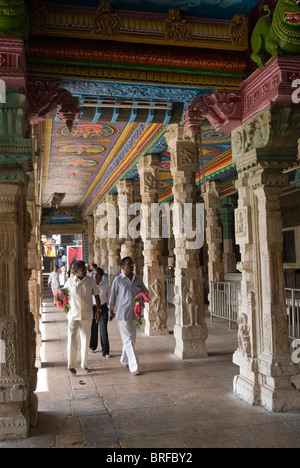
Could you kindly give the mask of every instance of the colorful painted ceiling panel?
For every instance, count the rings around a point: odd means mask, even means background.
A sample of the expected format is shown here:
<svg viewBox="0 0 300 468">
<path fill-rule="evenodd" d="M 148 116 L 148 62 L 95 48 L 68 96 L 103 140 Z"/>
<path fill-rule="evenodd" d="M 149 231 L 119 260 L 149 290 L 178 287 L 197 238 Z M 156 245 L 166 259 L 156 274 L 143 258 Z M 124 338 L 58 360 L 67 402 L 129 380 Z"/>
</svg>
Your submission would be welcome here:
<svg viewBox="0 0 300 468">
<path fill-rule="evenodd" d="M 165 13 L 172 8 L 178 9 L 190 16 L 196 16 L 206 18 L 231 19 L 235 14 L 243 14 L 248 15 L 259 2 L 261 0 L 109 0 L 114 9 L 147 12 Z M 84 6 L 93 7 L 97 7 L 99 3 L 99 0 L 47 0 L 48 3 Z"/>
<path fill-rule="evenodd" d="M 49 207 L 54 194 L 66 193 L 60 207 L 66 216 L 86 217 L 115 187 L 120 178 L 130 178 L 135 179 L 138 199 L 139 195 L 139 182 L 136 164 L 148 152 L 163 154 L 160 176 L 160 202 L 171 199 L 173 182 L 170 170 L 170 158 L 164 138 L 168 123 L 172 123 L 173 112 L 179 124 L 185 109 L 196 97 L 210 93 L 216 89 L 238 90 L 246 67 L 246 51 L 248 40 L 248 31 L 246 27 L 246 45 L 242 42 L 237 46 L 229 33 L 232 18 L 236 15 L 248 15 L 260 0 L 108 0 L 119 17 L 135 19 L 135 27 L 148 19 L 160 21 L 160 27 L 166 23 L 165 14 L 171 9 L 179 9 L 184 17 L 180 21 L 203 27 L 203 43 L 197 48 L 193 42 L 174 39 L 167 45 L 164 33 L 152 42 L 151 35 L 147 45 L 141 43 L 139 35 L 128 26 L 128 35 L 122 35 L 121 29 L 114 35 L 109 27 L 102 34 L 93 32 L 100 0 L 28 0 L 33 7 L 37 6 L 36 19 L 27 48 L 27 64 L 29 77 L 33 79 L 60 81 L 63 88 L 79 99 L 82 112 L 81 120 L 75 124 L 71 133 L 61 121 L 47 121 L 43 126 L 43 145 L 45 149 L 43 160 L 43 205 Z M 196 181 L 199 185 L 204 180 L 218 178 L 224 185 L 224 195 L 234 189 L 231 180 L 236 174 L 232 159 L 230 135 L 216 132 L 211 126 L 204 126 L 202 130 L 204 169 L 199 148 L 199 170 Z M 145 110 L 139 118 L 134 119 L 135 106 L 166 106 L 170 110 L 170 102 L 173 106 L 169 121 L 165 115 L 154 115 L 153 108 Z M 216 43 L 210 44 L 209 27 Z M 111 20 L 116 13 L 107 13 L 106 19 Z M 141 27 L 139 33 L 142 37 L 146 30 Z M 215 25 L 219 25 L 218 34 L 214 32 Z M 127 112 L 129 116 L 127 120 L 122 117 Z M 48 28 L 43 29 L 44 22 Z M 67 13 L 70 9 L 70 19 Z"/>
<path fill-rule="evenodd" d="M 49 121 L 48 125 L 51 126 L 52 138 L 48 138 L 48 151 L 51 155 L 51 161 L 45 158 L 43 172 L 46 176 L 43 182 L 43 202 L 46 203 L 54 193 L 67 193 L 62 206 L 79 206 L 86 193 L 87 189 L 95 179 L 102 167 L 106 165 L 110 155 L 117 142 L 122 135 L 127 125 L 126 123 L 121 123 L 117 125 L 103 122 L 95 124 L 87 122 L 81 122 L 76 124 L 70 133 L 65 125 L 61 122 Z"/>
<path fill-rule="evenodd" d="M 226 133 L 216 132 L 212 126 L 202 126 L 202 149 L 204 161 L 204 172 L 206 180 L 211 180 L 215 178 L 224 184 L 224 194 L 227 194 L 228 190 L 234 189 L 230 180 L 236 176 L 236 171 L 235 166 L 232 162 L 231 137 L 230 133 Z M 159 203 L 165 202 L 173 197 L 172 189 L 173 185 L 173 181 L 170 169 L 171 161 L 170 153 L 167 151 L 163 151 L 162 160 L 159 176 L 160 184 L 160 190 Z M 141 201 L 140 188 L 140 181 L 137 171 L 129 176 L 135 180 L 136 195 L 136 201 Z M 199 170 L 196 176 L 196 182 L 199 186 L 199 182 L 203 185 L 203 172 L 200 148 L 198 148 L 199 154 Z"/>
</svg>

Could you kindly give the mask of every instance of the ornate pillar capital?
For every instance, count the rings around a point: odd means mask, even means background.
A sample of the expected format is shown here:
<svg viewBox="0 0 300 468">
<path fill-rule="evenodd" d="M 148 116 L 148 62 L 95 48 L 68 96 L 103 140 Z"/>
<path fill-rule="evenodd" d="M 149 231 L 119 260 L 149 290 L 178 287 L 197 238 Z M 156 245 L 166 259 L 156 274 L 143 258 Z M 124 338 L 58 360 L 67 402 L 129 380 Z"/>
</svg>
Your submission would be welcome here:
<svg viewBox="0 0 300 468">
<path fill-rule="evenodd" d="M 258 165 L 272 167 L 273 169 L 282 170 L 288 167 L 296 161 L 298 157 L 298 145 L 300 126 L 300 109 L 298 105 L 284 106 L 273 104 L 250 118 L 232 132 L 232 146 L 233 160 L 236 164 L 238 172 L 242 172 Z"/>
<path fill-rule="evenodd" d="M 0 105 L 0 167 L 2 166 L 0 173 L 0 180 L 24 180 L 24 172 L 32 168 L 31 157 L 31 140 L 26 138 L 27 134 L 26 108 L 27 102 L 26 97 L 22 94 L 15 92 L 8 92 L 6 96 L 6 102 Z"/>
<path fill-rule="evenodd" d="M 21 190 L 18 184 L 10 183 L 2 183 L 0 186 L 0 215 L 15 215 L 17 212 L 17 201 L 20 196 L 20 192 Z"/>
<path fill-rule="evenodd" d="M 140 178 L 141 191 L 143 203 L 158 203 L 159 185 L 160 187 L 159 176 L 159 172 L 162 159 L 161 154 L 146 154 L 140 161 L 137 166 Z"/>
</svg>

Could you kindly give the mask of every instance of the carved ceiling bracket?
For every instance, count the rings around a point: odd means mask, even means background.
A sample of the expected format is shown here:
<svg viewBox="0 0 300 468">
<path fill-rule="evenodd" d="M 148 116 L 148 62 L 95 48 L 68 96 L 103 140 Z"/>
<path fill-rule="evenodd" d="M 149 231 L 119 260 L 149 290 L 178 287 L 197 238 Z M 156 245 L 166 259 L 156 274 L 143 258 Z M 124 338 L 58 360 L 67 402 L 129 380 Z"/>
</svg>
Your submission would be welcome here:
<svg viewBox="0 0 300 468">
<path fill-rule="evenodd" d="M 29 101 L 29 119 L 32 124 L 36 124 L 47 118 L 52 117 L 57 110 L 60 110 L 58 117 L 65 121 L 66 125 L 71 133 L 73 126 L 75 120 L 79 119 L 81 112 L 78 98 L 72 96 L 70 92 L 62 88 L 61 83 L 47 80 L 30 79 L 28 83 Z"/>
<path fill-rule="evenodd" d="M 290 56 L 288 57 L 277 57 L 267 63 L 263 70 L 257 70 L 248 78 L 242 83 L 240 92 L 218 90 L 206 95 L 195 98 L 188 107 L 185 113 L 184 123 L 190 131 L 192 138 L 196 135 L 200 124 L 206 119 L 219 131 L 224 132 L 231 132 L 244 122 L 273 103 L 291 108 L 293 103 L 298 103 L 300 76 L 300 66 L 298 58 Z"/>
<path fill-rule="evenodd" d="M 242 108 L 241 93 L 230 91 L 214 91 L 213 93 L 198 97 L 190 104 L 185 114 L 184 124 L 186 125 L 190 132 L 192 138 L 194 138 L 202 122 L 206 119 L 219 131 L 226 132 L 230 132 L 242 123 Z"/>
</svg>

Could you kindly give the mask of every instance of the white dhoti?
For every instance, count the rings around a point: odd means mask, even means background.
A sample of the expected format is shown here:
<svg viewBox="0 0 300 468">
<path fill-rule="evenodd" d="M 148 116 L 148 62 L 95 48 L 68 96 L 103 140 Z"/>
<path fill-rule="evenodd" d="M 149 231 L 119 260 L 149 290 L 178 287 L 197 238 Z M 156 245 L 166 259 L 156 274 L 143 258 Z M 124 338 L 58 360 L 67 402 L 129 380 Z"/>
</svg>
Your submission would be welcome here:
<svg viewBox="0 0 300 468">
<path fill-rule="evenodd" d="M 140 370 L 139 360 L 137 356 L 135 351 L 136 337 L 137 330 L 136 329 L 136 320 L 132 321 L 118 321 L 120 333 L 123 344 L 122 354 L 120 362 L 124 366 L 128 366 L 130 371 L 131 372 L 135 372 Z"/>
<path fill-rule="evenodd" d="M 77 364 L 77 353 L 78 349 L 77 342 L 77 335 L 79 330 L 81 345 L 81 366 L 83 370 L 87 367 L 87 363 L 91 330 L 91 320 L 70 320 L 68 323 L 68 369 L 75 369 Z"/>
</svg>

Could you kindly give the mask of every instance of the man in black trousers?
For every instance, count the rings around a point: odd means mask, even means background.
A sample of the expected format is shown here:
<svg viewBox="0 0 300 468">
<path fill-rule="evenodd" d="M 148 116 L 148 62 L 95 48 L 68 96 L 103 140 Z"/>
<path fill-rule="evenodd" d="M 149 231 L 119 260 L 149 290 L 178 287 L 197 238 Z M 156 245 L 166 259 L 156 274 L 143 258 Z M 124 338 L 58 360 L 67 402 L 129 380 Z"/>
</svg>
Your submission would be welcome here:
<svg viewBox="0 0 300 468">
<path fill-rule="evenodd" d="M 108 335 L 108 327 L 109 311 L 108 307 L 110 296 L 110 288 L 109 283 L 103 280 L 104 271 L 100 268 L 96 268 L 94 271 L 94 277 L 97 284 L 100 290 L 101 306 L 100 333 L 100 339 L 102 348 L 102 352 L 103 356 L 109 359 L 111 358 L 110 353 L 110 347 Z M 93 309 L 93 319 L 91 331 L 90 350 L 93 353 L 95 353 L 98 346 L 98 324 L 95 319 L 97 311 L 97 308 L 94 304 Z"/>
</svg>

